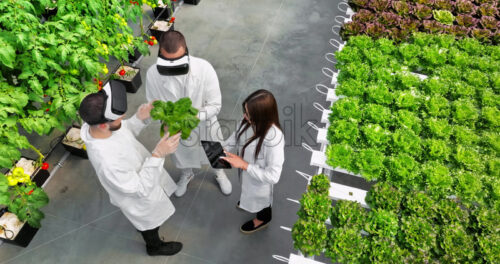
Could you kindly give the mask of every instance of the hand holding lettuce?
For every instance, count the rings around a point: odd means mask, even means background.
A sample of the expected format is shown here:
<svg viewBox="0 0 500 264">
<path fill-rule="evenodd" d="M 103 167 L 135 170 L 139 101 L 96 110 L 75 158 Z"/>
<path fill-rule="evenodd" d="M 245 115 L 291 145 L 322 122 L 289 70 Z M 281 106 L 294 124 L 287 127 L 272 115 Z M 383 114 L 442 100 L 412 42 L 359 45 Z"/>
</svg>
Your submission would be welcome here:
<svg viewBox="0 0 500 264">
<path fill-rule="evenodd" d="M 163 137 L 165 133 L 164 127 L 168 125 L 168 132 L 173 135 L 181 132 L 181 138 L 185 140 L 190 136 L 192 130 L 196 128 L 200 121 L 197 117 L 198 110 L 192 106 L 192 100 L 186 97 L 174 102 L 170 101 L 166 102 L 162 101 L 156 101 L 152 104 L 154 108 L 151 111 L 151 115 L 152 119 L 161 121 L 160 135 Z"/>
</svg>

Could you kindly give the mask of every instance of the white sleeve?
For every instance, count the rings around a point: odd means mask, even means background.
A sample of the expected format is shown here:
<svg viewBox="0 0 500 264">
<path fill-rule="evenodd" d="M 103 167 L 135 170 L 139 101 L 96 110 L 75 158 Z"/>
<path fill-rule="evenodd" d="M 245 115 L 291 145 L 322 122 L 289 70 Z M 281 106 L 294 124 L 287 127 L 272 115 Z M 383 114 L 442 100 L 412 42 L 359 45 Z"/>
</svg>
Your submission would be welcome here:
<svg viewBox="0 0 500 264">
<path fill-rule="evenodd" d="M 201 121 L 205 121 L 210 119 L 215 116 L 220 112 L 221 108 L 221 95 L 219 83 L 217 75 L 215 71 L 211 65 L 208 65 L 206 71 L 204 83 L 202 84 L 204 89 L 203 97 L 203 106 L 199 111 L 198 117 Z"/>
<path fill-rule="evenodd" d="M 141 131 L 146 125 L 146 123 L 140 120 L 135 115 L 130 118 L 126 120 L 122 121 L 122 126 L 123 126 L 131 131 L 136 136 L 138 136 Z"/>
<path fill-rule="evenodd" d="M 231 153 L 235 154 L 236 152 L 236 138 L 237 130 L 230 135 L 230 137 L 223 142 L 221 144 L 225 150 Z"/>
<path fill-rule="evenodd" d="M 107 182 L 109 186 L 128 196 L 145 197 L 150 195 L 159 185 L 159 177 L 161 174 L 163 169 L 164 159 L 160 158 L 151 157 L 146 159 L 139 171 L 127 170 L 121 169 L 122 166 L 118 164 L 112 164 L 109 166 L 103 166 L 104 170 L 102 171 L 104 177 L 100 178 Z"/>
<path fill-rule="evenodd" d="M 154 80 L 150 79 L 152 78 L 150 72 L 150 70 L 148 70 L 146 76 L 146 81 L 145 85 L 146 93 L 146 98 L 147 102 L 151 102 L 151 101 L 159 99 L 160 98 L 154 98 L 153 93 L 152 95 L 152 91 L 154 84 Z"/>
<path fill-rule="evenodd" d="M 275 144 L 266 145 L 263 144 L 262 151 L 264 151 L 265 167 L 262 167 L 255 163 L 248 165 L 247 171 L 250 176 L 264 183 L 275 184 L 279 181 L 284 161 L 284 140 L 282 137 L 279 141 L 271 141 Z"/>
</svg>

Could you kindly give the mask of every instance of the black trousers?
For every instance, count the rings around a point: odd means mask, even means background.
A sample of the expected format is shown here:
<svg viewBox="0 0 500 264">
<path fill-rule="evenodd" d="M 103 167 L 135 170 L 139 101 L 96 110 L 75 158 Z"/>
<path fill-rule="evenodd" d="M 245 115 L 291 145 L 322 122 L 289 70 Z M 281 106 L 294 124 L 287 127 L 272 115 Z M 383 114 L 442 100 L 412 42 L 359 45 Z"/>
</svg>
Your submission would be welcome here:
<svg viewBox="0 0 500 264">
<path fill-rule="evenodd" d="M 162 241 L 159 236 L 159 228 L 161 227 L 159 227 L 152 229 L 143 231 L 139 231 L 143 237 L 146 243 L 146 246 L 149 248 L 155 248 L 159 247 L 162 243 Z"/>
<path fill-rule="evenodd" d="M 256 218 L 261 221 L 266 222 L 267 222 L 271 221 L 272 217 L 272 210 L 270 205 L 269 207 L 267 207 L 258 212 Z"/>
</svg>

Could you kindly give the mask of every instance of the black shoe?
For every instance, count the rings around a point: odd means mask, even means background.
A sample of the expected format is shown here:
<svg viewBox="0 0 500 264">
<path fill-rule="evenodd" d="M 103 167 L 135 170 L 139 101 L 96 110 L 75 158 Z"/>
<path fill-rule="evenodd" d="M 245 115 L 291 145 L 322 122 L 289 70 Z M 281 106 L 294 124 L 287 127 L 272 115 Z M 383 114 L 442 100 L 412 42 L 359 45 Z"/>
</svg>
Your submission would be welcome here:
<svg viewBox="0 0 500 264">
<path fill-rule="evenodd" d="M 174 255 L 181 251 L 182 247 L 182 243 L 178 242 L 161 242 L 163 243 L 159 246 L 154 248 L 149 247 L 145 247 L 147 248 L 147 252 L 149 256 L 165 255 L 167 256 Z"/>
<path fill-rule="evenodd" d="M 255 228 L 253 220 L 251 220 L 247 222 L 240 227 L 240 231 L 245 234 L 250 234 L 260 230 L 263 229 L 269 225 L 270 221 L 266 222 L 264 222 Z"/>
</svg>

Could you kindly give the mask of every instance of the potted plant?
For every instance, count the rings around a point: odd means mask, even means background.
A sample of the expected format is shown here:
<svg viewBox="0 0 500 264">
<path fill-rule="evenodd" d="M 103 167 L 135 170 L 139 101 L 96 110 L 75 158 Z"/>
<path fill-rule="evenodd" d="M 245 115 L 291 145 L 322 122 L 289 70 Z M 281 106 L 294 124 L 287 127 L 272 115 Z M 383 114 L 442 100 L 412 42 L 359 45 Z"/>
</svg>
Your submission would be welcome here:
<svg viewBox="0 0 500 264">
<path fill-rule="evenodd" d="M 87 159 L 88 157 L 85 144 L 81 138 L 80 135 L 80 127 L 76 126 L 73 125 L 72 127 L 68 128 L 68 129 L 62 141 L 62 143 L 65 149 L 72 154 L 83 158 Z"/>
<path fill-rule="evenodd" d="M 56 15 L 58 10 L 57 7 L 57 1 L 55 0 L 52 1 L 52 6 L 46 8 L 43 14 L 41 15 L 43 16 L 45 20 L 47 20 L 52 16 Z"/>
<path fill-rule="evenodd" d="M 29 244 L 40 227 L 40 223 L 44 216 L 43 212 L 39 209 L 48 203 L 49 199 L 47 195 L 41 187 L 48 178 L 49 174 L 47 170 L 49 166 L 47 163 L 41 163 L 43 156 L 37 161 L 22 157 L 11 170 L 5 175 L 0 173 L 0 204 L 6 206 L 0 214 L 0 237 L 3 241 L 25 247 Z"/>
<path fill-rule="evenodd" d="M 131 93 L 135 93 L 140 87 L 142 85 L 142 81 L 139 68 L 135 68 L 128 66 L 122 64 L 115 72 L 115 73 L 111 75 L 111 79 L 115 79 L 115 80 L 120 82 L 123 83 L 126 88 L 127 92 Z"/>
<path fill-rule="evenodd" d="M 172 30 L 174 30 L 175 17 L 172 17 L 168 20 L 156 20 L 153 24 L 150 29 L 151 33 L 151 35 L 155 37 L 156 39 L 160 39 L 162 34 L 167 31 Z"/>
<path fill-rule="evenodd" d="M 159 20 L 166 20 L 170 18 L 175 10 L 175 5 L 172 4 L 170 0 L 164 0 L 166 1 L 159 0 L 158 2 L 158 6 L 154 7 L 153 9 L 154 17 Z"/>
</svg>

